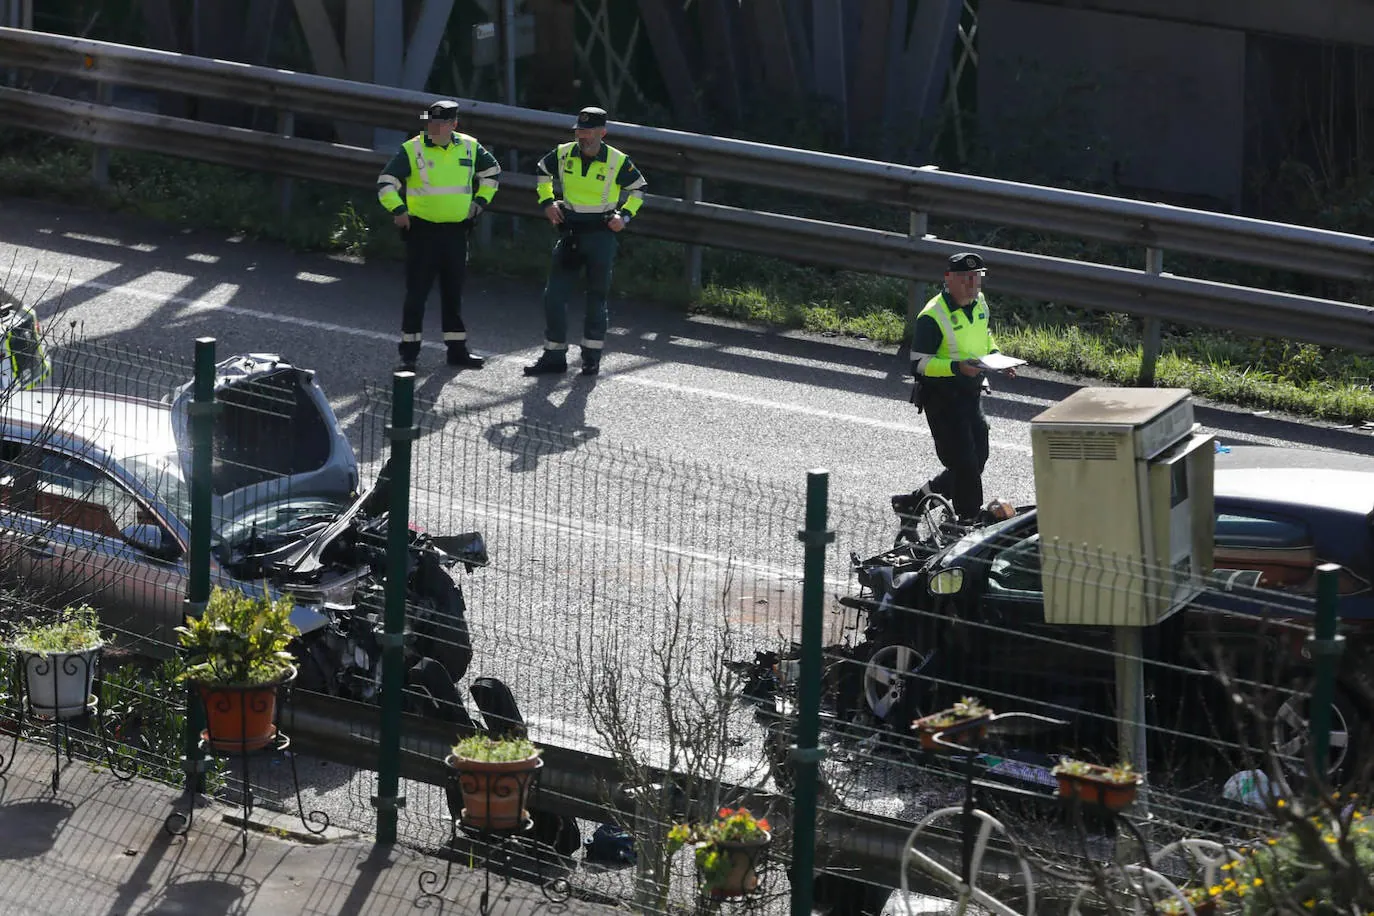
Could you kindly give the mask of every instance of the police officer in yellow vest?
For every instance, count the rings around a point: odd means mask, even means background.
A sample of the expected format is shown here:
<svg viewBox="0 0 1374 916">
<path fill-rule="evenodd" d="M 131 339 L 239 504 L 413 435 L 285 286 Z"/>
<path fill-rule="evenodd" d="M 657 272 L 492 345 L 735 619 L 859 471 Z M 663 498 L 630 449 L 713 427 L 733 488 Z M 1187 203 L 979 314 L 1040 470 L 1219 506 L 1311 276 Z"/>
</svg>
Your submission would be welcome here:
<svg viewBox="0 0 1374 916">
<path fill-rule="evenodd" d="M 911 401 L 925 412 L 938 457 L 944 469 L 910 497 L 914 500 L 933 491 L 950 499 L 960 520 L 974 519 L 981 509 L 983 496 L 981 476 L 989 454 L 989 428 L 980 403 L 986 380 L 979 358 L 998 351 L 988 324 L 988 305 L 980 289 L 986 270 L 982 257 L 974 253 L 958 253 L 949 258 L 942 292 L 930 300 L 917 317 L 912 341 L 912 370 L 916 380 Z M 1014 369 L 1005 369 L 1006 374 L 1014 377 Z"/>
<path fill-rule="evenodd" d="M 526 375 L 567 372 L 567 301 L 576 277 L 586 268 L 586 307 L 581 345 L 582 375 L 595 375 L 599 370 L 608 320 L 607 301 L 613 264 L 618 247 L 618 235 L 641 208 L 646 181 L 626 154 L 602 142 L 606 132 L 607 112 L 599 107 L 582 108 L 573 127 L 576 140 L 559 145 L 539 160 L 536 192 L 547 217 L 559 231 L 543 301 L 546 321 L 544 349 L 538 361 L 524 369 Z M 561 200 L 554 196 L 555 179 L 561 185 Z"/>
<path fill-rule="evenodd" d="M 51 375 L 51 365 L 36 314 L 32 308 L 17 301 L 0 302 L 0 376 L 0 397 L 6 391 L 37 388 Z"/>
<path fill-rule="evenodd" d="M 482 369 L 484 360 L 468 351 L 466 329 L 460 314 L 468 253 L 468 235 L 471 227 L 498 190 L 501 168 L 494 156 L 473 137 L 455 131 L 459 103 L 451 100 L 438 100 L 422 114 L 426 131 L 404 142 L 379 175 L 377 182 L 378 199 L 402 232 L 406 246 L 406 292 L 403 306 L 401 339 L 398 348 L 403 369 L 414 369 L 420 352 L 426 300 L 437 276 L 441 302 L 442 328 L 449 366 Z"/>
</svg>

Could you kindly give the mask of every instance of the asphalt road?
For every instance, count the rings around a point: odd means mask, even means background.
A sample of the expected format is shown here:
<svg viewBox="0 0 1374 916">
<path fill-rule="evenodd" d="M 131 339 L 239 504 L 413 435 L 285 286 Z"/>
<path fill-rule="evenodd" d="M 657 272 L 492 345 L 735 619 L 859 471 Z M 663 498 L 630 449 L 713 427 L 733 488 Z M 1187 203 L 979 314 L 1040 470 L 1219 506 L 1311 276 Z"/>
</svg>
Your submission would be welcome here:
<svg viewBox="0 0 1374 916">
<path fill-rule="evenodd" d="M 493 566 L 463 578 L 480 647 L 473 674 L 497 674 L 511 683 L 532 721 L 563 741 L 589 732 L 567 679 L 594 649 L 617 648 L 643 677 L 653 660 L 643 645 L 662 634 L 672 611 L 654 613 L 678 584 L 693 607 L 723 603 L 733 619 L 765 637 L 784 631 L 797 616 L 800 548 L 796 538 L 808 469 L 829 469 L 837 543 L 829 563 L 833 586 L 844 591 L 847 553 L 871 554 L 891 542 L 890 494 L 915 488 L 938 466 L 924 421 L 907 402 L 907 366 L 890 349 L 838 338 L 778 332 L 691 316 L 651 303 L 613 299 L 606 355 L 599 378 L 525 379 L 519 369 L 537 356 L 543 336 L 539 285 L 471 276 L 464 310 L 473 349 L 489 357 L 486 370 L 460 373 L 443 367 L 437 300 L 432 298 L 417 389 L 439 431 L 416 446 L 417 521 L 447 530 L 480 528 L 493 549 Z M 367 415 L 368 392 L 390 388 L 403 285 L 400 264 L 363 263 L 79 208 L 13 199 L 0 203 L 0 285 L 36 304 L 45 321 L 75 321 L 87 339 L 163 351 L 189 362 L 197 336 L 214 336 L 221 357 L 242 351 L 269 351 L 315 370 L 369 467 L 374 469 L 382 423 Z M 993 437 L 984 490 L 1022 504 L 1034 501 L 1028 420 L 1082 383 L 1032 369 L 998 382 L 986 403 Z M 1201 404 L 1197 418 L 1226 443 L 1281 443 L 1374 454 L 1369 434 Z M 348 793 L 342 804 L 365 810 L 373 788 L 360 776 L 321 780 L 321 797 Z M 689 634 L 694 659 L 705 659 L 711 644 Z M 994 268 L 988 292 L 995 311 L 999 295 Z M 726 569 L 733 587 L 722 598 Z M 552 440 L 539 427 L 561 429 Z"/>
</svg>

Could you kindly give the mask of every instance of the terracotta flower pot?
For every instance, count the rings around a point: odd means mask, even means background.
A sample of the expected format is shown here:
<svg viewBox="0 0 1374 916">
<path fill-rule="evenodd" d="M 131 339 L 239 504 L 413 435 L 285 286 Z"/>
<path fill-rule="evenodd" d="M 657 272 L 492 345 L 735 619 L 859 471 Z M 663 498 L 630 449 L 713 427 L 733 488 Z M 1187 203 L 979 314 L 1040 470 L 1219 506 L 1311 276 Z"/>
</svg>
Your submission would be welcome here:
<svg viewBox="0 0 1374 916">
<path fill-rule="evenodd" d="M 494 832 L 517 830 L 529 816 L 527 808 L 528 796 L 536 773 L 544 764 L 538 755 L 520 761 L 490 762 L 455 757 L 451 754 L 446 757 L 446 764 L 456 772 L 462 807 L 454 811 L 457 800 L 451 791 L 447 797 L 451 815 L 470 828 Z"/>
<path fill-rule="evenodd" d="M 952 750 L 935 742 L 934 736 L 942 731 L 946 740 L 964 744 L 968 737 L 976 737 L 979 741 L 986 736 L 989 714 L 959 719 L 950 725 L 939 726 L 931 723 L 936 719 L 949 713 L 945 710 L 916 720 L 913 724 L 919 735 L 921 747 L 926 750 Z"/>
<path fill-rule="evenodd" d="M 710 892 L 713 897 L 737 897 L 746 895 L 756 890 L 759 884 L 757 868 L 762 861 L 771 842 L 771 833 L 767 833 L 763 838 L 751 841 L 719 841 L 713 845 L 727 858 L 727 868 L 723 875 L 718 875 Z"/>
<path fill-rule="evenodd" d="M 1055 773 L 1058 784 L 1058 794 L 1061 798 L 1072 799 L 1077 798 L 1081 803 L 1101 806 L 1110 811 L 1118 811 L 1130 805 L 1138 794 L 1139 777 L 1128 783 L 1115 782 L 1103 776 Z M 1107 767 L 1094 768 L 1104 774 L 1109 771 Z"/>
<path fill-rule="evenodd" d="M 98 646 L 78 652 L 38 653 L 22 651 L 25 684 L 28 692 L 29 706 L 35 716 L 45 719 L 65 720 L 82 717 L 88 713 L 92 700 L 92 685 L 102 646 Z"/>
<path fill-rule="evenodd" d="M 277 732 L 275 723 L 278 691 L 281 686 L 295 679 L 297 671 L 296 667 L 289 667 L 280 677 L 267 684 L 250 686 L 235 686 L 197 682 L 197 687 L 206 712 L 207 728 L 203 734 L 213 749 L 225 753 L 243 753 L 263 749 L 275 739 Z"/>
</svg>

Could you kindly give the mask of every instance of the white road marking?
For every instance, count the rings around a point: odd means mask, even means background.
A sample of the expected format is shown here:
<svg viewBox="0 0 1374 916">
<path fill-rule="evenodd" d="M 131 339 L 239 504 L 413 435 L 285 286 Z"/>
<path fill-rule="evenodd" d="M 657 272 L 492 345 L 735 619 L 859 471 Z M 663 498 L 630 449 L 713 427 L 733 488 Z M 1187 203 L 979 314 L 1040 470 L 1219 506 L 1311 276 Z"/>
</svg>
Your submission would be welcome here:
<svg viewBox="0 0 1374 916">
<path fill-rule="evenodd" d="M 202 296 L 194 299 L 168 294 L 152 292 L 125 285 L 104 283 L 97 280 L 71 280 L 76 288 L 87 287 L 160 304 L 172 304 L 189 311 L 216 311 L 261 321 L 271 321 L 294 326 L 394 343 L 396 334 L 320 321 L 297 316 L 280 314 L 207 300 L 212 293 L 237 289 L 233 284 L 220 284 Z M 929 430 L 923 425 L 896 422 L 718 390 L 702 388 L 630 374 L 612 372 L 602 377 L 618 383 L 668 391 L 678 394 L 728 402 L 886 431 L 929 437 Z M 993 440 L 991 448 L 1029 455 L 1032 451 L 1029 444 Z M 69 280 L 61 275 L 34 274 L 44 283 Z M 423 347 L 442 350 L 445 344 L 435 341 L 425 341 Z"/>
</svg>

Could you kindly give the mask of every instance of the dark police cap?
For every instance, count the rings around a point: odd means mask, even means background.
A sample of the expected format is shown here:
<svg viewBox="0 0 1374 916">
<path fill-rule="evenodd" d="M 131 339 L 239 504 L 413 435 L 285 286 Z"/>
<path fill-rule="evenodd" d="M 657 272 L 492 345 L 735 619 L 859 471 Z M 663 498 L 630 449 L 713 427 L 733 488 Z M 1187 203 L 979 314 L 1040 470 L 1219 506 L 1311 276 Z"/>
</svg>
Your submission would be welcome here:
<svg viewBox="0 0 1374 916">
<path fill-rule="evenodd" d="M 963 252 L 952 255 L 948 260 L 947 272 L 967 272 L 986 269 L 984 261 L 981 256 L 975 253 Z"/>
<path fill-rule="evenodd" d="M 580 112 L 574 125 L 574 129 L 586 129 L 604 127 L 607 123 L 607 113 L 604 109 L 597 107 L 584 107 Z"/>
<path fill-rule="evenodd" d="M 433 101 L 421 118 L 427 120 L 456 120 L 458 116 L 459 106 L 457 101 L 445 99 Z"/>
</svg>

